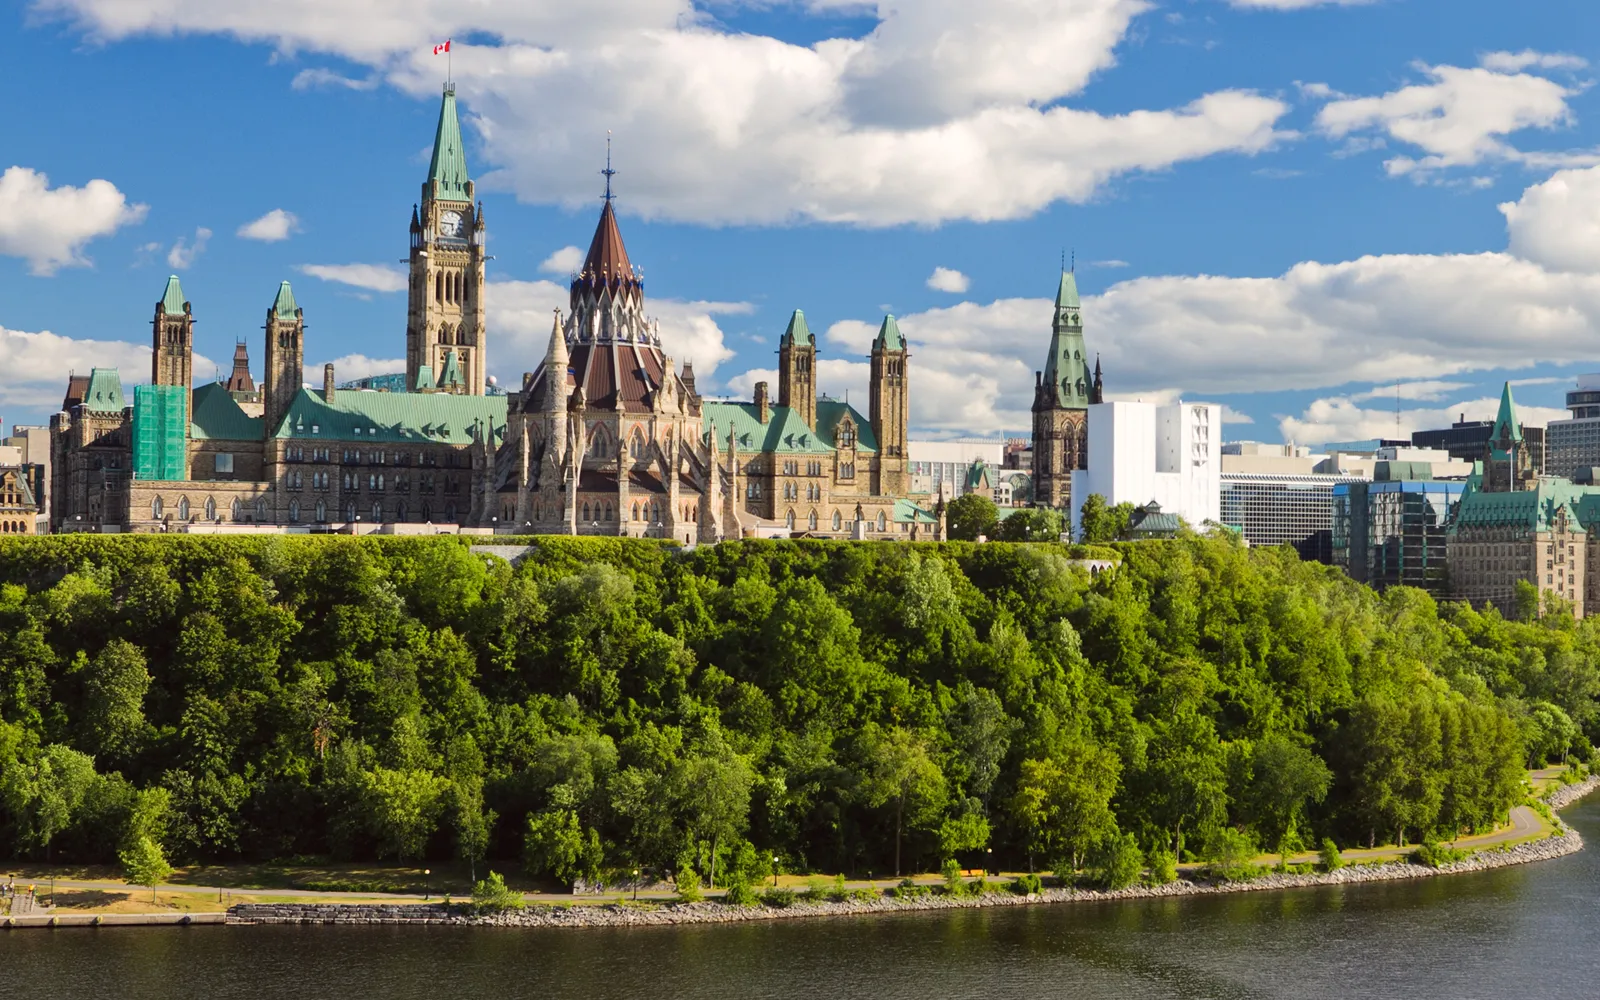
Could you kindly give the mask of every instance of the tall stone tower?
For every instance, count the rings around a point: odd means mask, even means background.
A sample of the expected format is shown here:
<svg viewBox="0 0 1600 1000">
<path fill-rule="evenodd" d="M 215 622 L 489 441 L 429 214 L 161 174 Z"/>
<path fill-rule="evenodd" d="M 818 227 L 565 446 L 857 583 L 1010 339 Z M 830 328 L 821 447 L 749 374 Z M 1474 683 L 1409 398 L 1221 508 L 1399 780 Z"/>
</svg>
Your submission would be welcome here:
<svg viewBox="0 0 1600 1000">
<path fill-rule="evenodd" d="M 1097 360 L 1092 376 L 1088 368 L 1082 329 L 1079 297 L 1073 271 L 1063 271 L 1056 299 L 1049 356 L 1042 373 L 1036 373 L 1036 392 L 1033 407 L 1033 487 L 1036 506 L 1070 510 L 1075 501 L 1071 494 L 1071 471 L 1087 467 L 1087 408 L 1091 402 L 1101 402 L 1102 382 Z"/>
<path fill-rule="evenodd" d="M 192 420 L 193 319 L 190 304 L 185 299 L 178 277 L 172 274 L 168 279 L 163 296 L 156 305 L 152 328 L 152 384 L 159 386 L 180 386 L 184 388 L 185 414 Z"/>
<path fill-rule="evenodd" d="M 297 304 L 289 282 L 283 280 L 272 305 L 268 308 L 264 327 L 266 338 L 265 371 L 263 383 L 266 433 L 270 436 L 275 432 L 303 384 L 304 327 L 303 312 Z"/>
<path fill-rule="evenodd" d="M 1496 421 L 1485 448 L 1482 492 L 1490 493 L 1511 492 L 1533 489 L 1537 483 L 1538 471 L 1533 466 L 1530 449 L 1525 442 L 1520 421 L 1518 421 L 1509 381 L 1504 386 Z"/>
<path fill-rule="evenodd" d="M 816 428 L 816 394 L 815 371 L 816 351 L 815 338 L 809 329 L 802 311 L 797 309 L 793 313 L 787 329 L 780 341 L 779 354 L 779 404 L 793 409 L 809 428 Z"/>
<path fill-rule="evenodd" d="M 486 370 L 485 285 L 485 232 L 482 205 L 474 202 L 474 185 L 468 175 L 456 105 L 454 84 L 445 85 L 428 178 L 423 184 L 420 209 L 414 208 L 411 229 L 406 371 L 407 385 L 410 390 L 433 389 L 475 395 L 484 395 Z"/>
<path fill-rule="evenodd" d="M 870 421 L 879 448 L 874 494 L 903 496 L 909 489 L 907 449 L 909 418 L 909 397 L 907 375 L 909 351 L 893 315 L 885 317 L 871 351 Z"/>
</svg>

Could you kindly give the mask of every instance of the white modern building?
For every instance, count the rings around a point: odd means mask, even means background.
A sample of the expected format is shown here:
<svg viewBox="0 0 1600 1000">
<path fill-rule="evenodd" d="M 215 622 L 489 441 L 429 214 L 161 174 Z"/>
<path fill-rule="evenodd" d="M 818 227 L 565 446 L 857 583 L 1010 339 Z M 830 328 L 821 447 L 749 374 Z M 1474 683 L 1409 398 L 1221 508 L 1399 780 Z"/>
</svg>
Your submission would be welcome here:
<svg viewBox="0 0 1600 1000">
<path fill-rule="evenodd" d="M 1081 527 L 1081 500 L 1098 493 L 1111 505 L 1128 502 L 1140 507 L 1155 501 L 1165 513 L 1175 514 L 1197 529 L 1205 522 L 1221 522 L 1220 487 L 1222 460 L 1222 422 L 1220 405 L 1180 401 L 1166 406 L 1139 402 L 1109 402 L 1088 406 L 1088 468 L 1072 472 L 1072 525 L 1075 538 Z"/>
<path fill-rule="evenodd" d="M 1002 467 L 1005 444 L 1003 439 L 964 438 L 945 441 L 908 441 L 907 448 L 911 469 L 910 493 L 953 498 L 967 492 L 967 477 L 973 462 L 980 459 L 997 473 Z"/>
</svg>

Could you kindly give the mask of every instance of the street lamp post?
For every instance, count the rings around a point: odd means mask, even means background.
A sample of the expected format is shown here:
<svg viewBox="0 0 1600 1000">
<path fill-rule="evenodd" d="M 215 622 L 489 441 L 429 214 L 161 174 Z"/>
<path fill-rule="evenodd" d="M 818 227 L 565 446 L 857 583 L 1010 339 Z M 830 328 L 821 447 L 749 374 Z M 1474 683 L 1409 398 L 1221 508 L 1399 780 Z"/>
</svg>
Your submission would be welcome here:
<svg viewBox="0 0 1600 1000">
<path fill-rule="evenodd" d="M 640 874 L 641 874 L 640 869 L 636 868 L 633 871 L 633 900 L 637 902 L 638 896 L 638 890 Z"/>
<path fill-rule="evenodd" d="M 777 889 L 778 883 L 778 868 L 779 860 L 778 856 L 774 854 L 772 857 L 773 869 L 773 887 Z"/>
<path fill-rule="evenodd" d="M 986 871 L 993 871 L 993 862 L 992 858 L 993 852 L 993 848 L 986 848 Z M 993 873 L 998 875 L 998 871 Z"/>
</svg>

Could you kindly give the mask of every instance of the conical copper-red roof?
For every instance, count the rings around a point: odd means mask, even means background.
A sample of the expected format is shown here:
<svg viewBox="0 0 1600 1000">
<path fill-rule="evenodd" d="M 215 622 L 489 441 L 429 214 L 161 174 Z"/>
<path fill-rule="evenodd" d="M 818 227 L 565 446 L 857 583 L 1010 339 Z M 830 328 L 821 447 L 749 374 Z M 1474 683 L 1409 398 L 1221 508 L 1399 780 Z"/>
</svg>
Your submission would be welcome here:
<svg viewBox="0 0 1600 1000">
<path fill-rule="evenodd" d="M 632 281 L 633 273 L 610 200 L 605 203 L 581 273 L 590 278 L 610 281 L 619 279 Z"/>
</svg>

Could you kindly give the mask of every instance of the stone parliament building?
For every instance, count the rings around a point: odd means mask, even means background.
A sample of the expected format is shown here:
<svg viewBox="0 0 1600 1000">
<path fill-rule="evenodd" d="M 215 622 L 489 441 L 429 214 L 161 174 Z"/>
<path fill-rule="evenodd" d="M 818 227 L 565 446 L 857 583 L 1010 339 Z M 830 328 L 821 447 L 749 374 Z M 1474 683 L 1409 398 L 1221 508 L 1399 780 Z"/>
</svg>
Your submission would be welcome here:
<svg viewBox="0 0 1600 1000">
<path fill-rule="evenodd" d="M 647 318 L 642 281 L 624 248 L 609 187 L 585 263 L 571 281 L 569 309 L 555 316 L 545 360 L 509 394 L 492 394 L 485 315 L 485 221 L 466 164 L 453 87 L 446 85 L 427 179 L 411 218 L 404 383 L 391 391 L 336 387 L 333 366 L 325 366 L 320 390 L 304 382 L 306 319 L 288 282 L 281 283 L 264 312 L 265 375 L 257 385 L 241 342 L 229 380 L 193 386 L 195 311 L 176 276 L 169 278 L 151 318 L 151 383 L 126 388 L 116 368 L 70 377 L 61 410 L 51 418 L 50 526 L 53 531 L 154 532 L 280 531 L 419 532 L 463 530 L 661 537 L 691 543 L 743 537 L 812 535 L 845 538 L 942 538 L 942 502 L 909 492 L 910 350 L 893 316 L 885 317 L 871 351 L 871 388 L 867 414 L 819 391 L 816 339 L 797 310 L 780 339 L 777 399 L 759 382 L 750 401 L 713 401 L 698 394 L 692 366 L 664 354 L 656 324 Z"/>
</svg>

